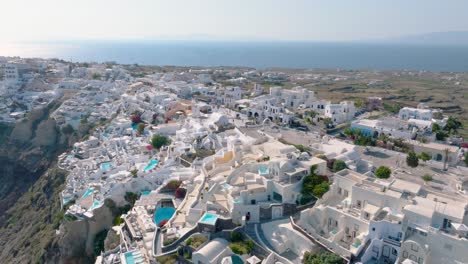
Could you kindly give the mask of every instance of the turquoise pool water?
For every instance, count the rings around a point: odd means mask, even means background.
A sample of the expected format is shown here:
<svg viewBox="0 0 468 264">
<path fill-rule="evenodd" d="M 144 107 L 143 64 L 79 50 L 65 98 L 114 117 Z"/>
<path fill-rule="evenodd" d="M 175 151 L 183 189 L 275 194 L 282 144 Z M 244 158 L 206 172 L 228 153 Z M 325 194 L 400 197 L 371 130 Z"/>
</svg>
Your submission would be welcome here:
<svg viewBox="0 0 468 264">
<path fill-rule="evenodd" d="M 134 259 L 133 254 L 132 252 L 128 252 L 124 254 L 126 262 L 128 263 L 126 264 L 135 264 L 135 260 Z"/>
<path fill-rule="evenodd" d="M 206 224 L 214 225 L 215 224 L 217 219 L 218 219 L 218 215 L 214 214 L 207 213 L 201 218 L 200 222 Z"/>
<path fill-rule="evenodd" d="M 84 198 L 88 196 L 95 191 L 93 189 L 89 189 L 84 193 L 85 194 L 81 197 Z"/>
<path fill-rule="evenodd" d="M 244 262 L 242 258 L 240 256 L 236 255 L 233 255 L 231 256 L 232 264 L 243 264 Z"/>
<path fill-rule="evenodd" d="M 132 124 L 131 126 L 133 130 L 137 130 L 137 124 Z"/>
<path fill-rule="evenodd" d="M 111 168 L 112 162 L 103 162 L 105 163 L 101 163 L 101 169 L 105 170 L 109 170 Z"/>
<path fill-rule="evenodd" d="M 160 222 L 164 220 L 168 220 L 172 217 L 176 210 L 175 208 L 171 207 L 163 207 L 156 210 L 154 216 L 154 220 L 156 225 L 159 225 Z"/>
<path fill-rule="evenodd" d="M 152 191 L 141 191 L 141 195 L 149 195 L 151 192 Z"/>
<path fill-rule="evenodd" d="M 109 138 L 109 134 L 107 133 L 105 133 L 101 135 L 105 138 Z"/>
<path fill-rule="evenodd" d="M 159 162 L 157 161 L 159 160 L 150 160 L 149 164 L 146 166 L 145 166 L 144 170 L 145 172 L 150 170 L 157 166 Z"/>
<path fill-rule="evenodd" d="M 94 201 L 92 206 L 91 209 L 94 209 L 100 206 L 101 205 L 98 201 Z"/>
<path fill-rule="evenodd" d="M 269 170 L 266 168 L 260 167 L 258 170 L 259 174 L 260 174 L 264 175 L 269 173 Z"/>
</svg>

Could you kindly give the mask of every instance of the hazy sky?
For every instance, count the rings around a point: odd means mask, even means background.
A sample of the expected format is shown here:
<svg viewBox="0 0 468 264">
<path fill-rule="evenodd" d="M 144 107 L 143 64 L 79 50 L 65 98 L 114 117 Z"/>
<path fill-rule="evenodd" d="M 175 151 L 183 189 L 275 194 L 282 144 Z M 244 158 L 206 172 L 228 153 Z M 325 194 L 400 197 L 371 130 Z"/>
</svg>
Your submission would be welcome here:
<svg viewBox="0 0 468 264">
<path fill-rule="evenodd" d="M 377 39 L 431 32 L 450 31 L 468 31 L 468 0 L 237 0 L 0 0 L 0 42 L 97 39 L 111 40 L 170 39 L 211 39 L 336 41 Z"/>
</svg>

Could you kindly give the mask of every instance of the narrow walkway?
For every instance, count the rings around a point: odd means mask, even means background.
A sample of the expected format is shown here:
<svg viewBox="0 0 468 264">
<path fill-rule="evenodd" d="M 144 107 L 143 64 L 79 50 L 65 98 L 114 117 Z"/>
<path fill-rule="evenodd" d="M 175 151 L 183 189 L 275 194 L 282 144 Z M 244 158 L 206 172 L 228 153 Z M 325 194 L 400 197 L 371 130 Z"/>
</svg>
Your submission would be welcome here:
<svg viewBox="0 0 468 264">
<path fill-rule="evenodd" d="M 253 240 L 258 244 L 265 248 L 266 250 L 277 253 L 274 249 L 272 245 L 270 243 L 266 238 L 260 225 L 258 224 L 247 224 L 245 227 L 245 233 Z"/>
</svg>

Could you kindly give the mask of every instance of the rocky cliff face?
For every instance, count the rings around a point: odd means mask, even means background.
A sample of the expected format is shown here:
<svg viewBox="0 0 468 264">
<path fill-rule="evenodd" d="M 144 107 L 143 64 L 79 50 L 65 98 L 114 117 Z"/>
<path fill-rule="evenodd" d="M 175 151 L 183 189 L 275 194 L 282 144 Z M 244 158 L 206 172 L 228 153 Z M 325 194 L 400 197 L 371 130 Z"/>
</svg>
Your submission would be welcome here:
<svg viewBox="0 0 468 264">
<path fill-rule="evenodd" d="M 28 114 L 27 118 L 13 127 L 2 126 L 0 142 L 0 191 L 0 263 L 89 263 L 90 259 L 85 252 L 89 251 L 88 236 L 91 236 L 92 241 L 94 233 L 103 226 L 88 224 L 83 233 L 70 234 L 68 230 L 74 230 L 73 225 L 64 224 L 63 232 L 56 233 L 63 220 L 64 211 L 60 209 L 59 195 L 66 178 L 66 172 L 59 169 L 55 166 L 57 156 L 69 148 L 75 140 L 81 136 L 80 134 L 64 135 L 58 129 L 54 120 L 50 119 L 49 115 L 60 102 L 54 102 L 46 108 L 34 110 Z M 106 213 L 104 208 L 102 223 L 108 224 Z M 74 245 L 80 241 L 84 241 L 84 246 Z M 76 225 L 81 225 L 77 221 Z"/>
<path fill-rule="evenodd" d="M 112 226 L 114 218 L 110 209 L 104 206 L 95 210 L 94 211 L 94 218 L 91 220 L 64 221 L 60 229 L 60 233 L 58 243 L 60 246 L 60 254 L 61 262 L 66 263 L 71 263 L 88 262 L 93 260 L 94 239 L 96 235 L 103 230 L 107 230 Z"/>
</svg>

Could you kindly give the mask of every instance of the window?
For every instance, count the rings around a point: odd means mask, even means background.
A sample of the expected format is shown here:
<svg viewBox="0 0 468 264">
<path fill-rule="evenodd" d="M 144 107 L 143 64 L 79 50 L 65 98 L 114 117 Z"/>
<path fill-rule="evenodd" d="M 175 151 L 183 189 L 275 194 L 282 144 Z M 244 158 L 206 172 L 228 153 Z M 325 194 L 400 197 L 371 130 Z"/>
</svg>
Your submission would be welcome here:
<svg viewBox="0 0 468 264">
<path fill-rule="evenodd" d="M 406 258 L 408 257 L 408 252 L 407 251 L 403 251 L 403 257 Z"/>
<path fill-rule="evenodd" d="M 342 188 L 340 187 L 338 187 L 338 194 L 341 195 L 342 193 Z"/>
<path fill-rule="evenodd" d="M 360 200 L 357 200 L 357 207 L 360 208 L 361 208 L 362 203 L 361 202 Z"/>
<path fill-rule="evenodd" d="M 413 244 L 411 244 L 411 250 L 415 252 L 418 252 L 419 247 L 417 245 Z"/>
<path fill-rule="evenodd" d="M 365 212 L 364 217 L 366 220 L 369 220 L 370 216 L 371 215 L 367 212 Z"/>
<path fill-rule="evenodd" d="M 344 196 L 347 197 L 348 197 L 348 191 L 346 190 L 344 190 Z"/>
<path fill-rule="evenodd" d="M 394 248 L 392 248 L 392 255 L 397 256 L 398 254 L 397 250 Z"/>
<path fill-rule="evenodd" d="M 419 256 L 418 261 L 419 264 L 423 264 L 424 260 L 424 259 L 420 257 Z"/>
</svg>

